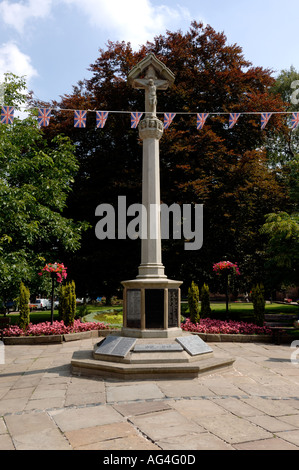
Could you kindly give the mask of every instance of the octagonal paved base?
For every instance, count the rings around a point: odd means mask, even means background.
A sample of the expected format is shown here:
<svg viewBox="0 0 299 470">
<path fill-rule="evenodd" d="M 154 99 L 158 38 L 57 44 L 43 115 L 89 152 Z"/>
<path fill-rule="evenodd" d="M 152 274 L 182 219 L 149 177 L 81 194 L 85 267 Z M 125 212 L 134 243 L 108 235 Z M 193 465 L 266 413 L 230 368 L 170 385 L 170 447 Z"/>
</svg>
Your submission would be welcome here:
<svg viewBox="0 0 299 470">
<path fill-rule="evenodd" d="M 71 363 L 72 373 L 76 375 L 113 377 L 125 379 L 193 378 L 203 374 L 211 373 L 218 370 L 231 367 L 234 362 L 234 358 L 215 358 L 212 348 L 196 335 L 185 334 L 181 330 L 181 335 L 174 338 L 140 338 L 111 335 L 99 341 L 92 351 L 78 351 L 74 353 Z"/>
</svg>

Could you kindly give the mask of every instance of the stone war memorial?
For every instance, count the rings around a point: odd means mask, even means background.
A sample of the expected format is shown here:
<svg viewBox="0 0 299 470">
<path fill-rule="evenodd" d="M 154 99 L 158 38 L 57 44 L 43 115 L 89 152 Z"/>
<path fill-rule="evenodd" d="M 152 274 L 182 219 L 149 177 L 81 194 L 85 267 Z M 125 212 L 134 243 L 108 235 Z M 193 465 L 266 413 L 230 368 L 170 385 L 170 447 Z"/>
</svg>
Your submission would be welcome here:
<svg viewBox="0 0 299 470">
<path fill-rule="evenodd" d="M 160 201 L 159 142 L 163 134 L 164 126 L 162 121 L 157 118 L 157 92 L 166 91 L 173 83 L 175 78 L 172 72 L 153 54 L 149 54 L 132 69 L 128 76 L 128 85 L 145 92 L 145 115 L 138 127 L 140 138 L 143 144 L 142 175 L 142 204 L 146 209 L 146 232 L 141 239 L 141 261 L 136 279 L 122 281 L 124 290 L 123 301 L 123 328 L 119 331 L 114 331 L 97 343 L 93 351 L 75 353 L 72 359 L 72 373 L 93 376 L 114 376 L 125 379 L 156 378 L 174 378 L 195 377 L 202 373 L 207 373 L 216 369 L 231 366 L 235 360 L 228 358 L 215 358 L 211 347 L 198 336 L 184 331 L 180 327 L 180 291 L 181 281 L 168 279 L 162 262 Z"/>
</svg>

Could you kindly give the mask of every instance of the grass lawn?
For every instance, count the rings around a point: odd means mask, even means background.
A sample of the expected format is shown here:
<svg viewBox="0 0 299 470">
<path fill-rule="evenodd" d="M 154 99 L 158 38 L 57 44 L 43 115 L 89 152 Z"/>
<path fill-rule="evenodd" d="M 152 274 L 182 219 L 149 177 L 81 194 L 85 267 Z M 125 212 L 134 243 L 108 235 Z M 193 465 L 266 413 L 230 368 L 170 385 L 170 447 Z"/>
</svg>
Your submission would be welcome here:
<svg viewBox="0 0 299 470">
<path fill-rule="evenodd" d="M 87 314 L 84 321 L 97 321 L 109 324 L 115 328 L 118 328 L 122 326 L 122 307 L 118 306 L 97 306 L 87 305 Z M 236 302 L 229 304 L 229 319 L 234 320 L 240 320 L 248 322 L 252 322 L 253 314 L 253 303 L 240 303 Z M 266 304 L 265 308 L 265 312 L 271 314 L 277 313 L 281 314 L 286 313 L 299 314 L 299 306 L 272 303 L 274 304 Z M 30 313 L 30 321 L 35 324 L 41 322 L 51 321 L 51 312 L 49 311 L 39 311 Z M 211 302 L 212 313 L 211 317 L 216 317 L 219 319 L 225 319 L 226 313 L 226 308 L 225 303 L 215 302 Z M 16 324 L 18 320 L 18 313 L 10 313 L 9 315 L 12 324 Z M 188 304 L 184 302 L 182 305 L 182 315 L 188 312 Z M 58 310 L 54 310 L 54 321 L 58 319 Z M 80 307 L 76 310 L 80 312 Z"/>
</svg>

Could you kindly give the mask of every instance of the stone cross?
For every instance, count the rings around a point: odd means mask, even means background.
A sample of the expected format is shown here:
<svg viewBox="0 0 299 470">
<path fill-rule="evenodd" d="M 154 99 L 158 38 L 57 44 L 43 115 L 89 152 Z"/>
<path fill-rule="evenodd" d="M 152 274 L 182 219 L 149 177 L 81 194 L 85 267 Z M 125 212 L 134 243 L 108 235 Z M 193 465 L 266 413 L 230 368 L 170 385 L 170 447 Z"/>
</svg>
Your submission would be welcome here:
<svg viewBox="0 0 299 470">
<path fill-rule="evenodd" d="M 146 72 L 145 78 L 143 79 L 138 78 L 134 80 L 134 87 L 138 89 L 145 89 L 145 106 L 146 116 L 152 118 L 156 117 L 157 96 L 156 93 L 157 90 L 166 90 L 169 85 L 169 81 L 165 80 L 157 79 L 154 67 L 150 64 Z"/>
<path fill-rule="evenodd" d="M 128 76 L 128 83 L 134 87 L 145 91 L 145 116 L 140 122 L 138 128 L 140 138 L 143 142 L 142 175 L 142 203 L 146 218 L 142 216 L 141 247 L 141 261 L 136 279 L 121 281 L 124 288 L 123 295 L 123 324 L 122 335 L 125 336 L 162 338 L 177 335 L 180 331 L 180 286 L 183 282 L 169 279 L 165 275 L 161 257 L 160 184 L 159 155 L 159 142 L 164 130 L 163 121 L 157 118 L 157 91 L 167 89 L 174 81 L 174 76 L 168 68 L 152 54 L 149 54 L 131 70 Z"/>
<path fill-rule="evenodd" d="M 147 212 L 147 222 L 146 220 L 147 231 L 141 242 L 141 264 L 139 267 L 139 278 L 165 278 L 164 269 L 161 258 L 160 193 L 159 147 L 159 141 L 162 136 L 164 127 L 162 121 L 158 119 L 156 115 L 157 103 L 157 90 L 166 90 L 174 81 L 174 76 L 170 70 L 152 54 L 148 54 L 137 66 L 133 68 L 128 77 L 128 82 L 135 88 L 145 90 L 145 116 L 139 125 L 139 135 L 143 142 L 143 164 L 142 187 L 142 203 Z"/>
</svg>

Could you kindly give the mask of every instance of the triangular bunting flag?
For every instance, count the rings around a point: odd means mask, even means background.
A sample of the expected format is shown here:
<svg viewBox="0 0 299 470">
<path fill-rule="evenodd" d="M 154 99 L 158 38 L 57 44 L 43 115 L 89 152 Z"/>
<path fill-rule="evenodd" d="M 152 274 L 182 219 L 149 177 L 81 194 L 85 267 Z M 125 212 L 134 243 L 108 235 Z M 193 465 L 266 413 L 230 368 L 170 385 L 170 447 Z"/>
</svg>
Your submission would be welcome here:
<svg viewBox="0 0 299 470">
<path fill-rule="evenodd" d="M 74 127 L 79 128 L 85 128 L 86 126 L 86 119 L 87 111 L 83 111 L 77 110 L 74 113 Z"/>
<path fill-rule="evenodd" d="M 164 129 L 167 129 L 170 125 L 174 118 L 176 114 L 174 113 L 164 113 Z"/>
<path fill-rule="evenodd" d="M 138 125 L 143 113 L 136 112 L 134 113 L 135 112 L 131 113 L 131 128 L 137 128 Z"/>
<path fill-rule="evenodd" d="M 293 129 L 297 128 L 299 124 L 299 113 L 293 113 L 292 116 L 292 127 L 291 125 L 292 129 Z"/>
<path fill-rule="evenodd" d="M 8 106 L 2 106 L 1 111 L 1 123 L 4 124 L 12 124 L 14 119 L 14 107 Z"/>
<path fill-rule="evenodd" d="M 40 127 L 49 125 L 51 110 L 50 108 L 41 108 L 39 109 L 38 110 L 38 122 Z"/>
<path fill-rule="evenodd" d="M 208 116 L 208 113 L 199 113 L 201 114 L 197 114 L 197 129 L 202 129 Z"/>
<path fill-rule="evenodd" d="M 229 129 L 231 129 L 236 123 L 240 115 L 240 113 L 231 113 L 229 116 Z"/>
<path fill-rule="evenodd" d="M 108 112 L 98 111 L 97 113 L 96 111 L 96 116 L 97 128 L 102 128 L 104 127 L 108 116 Z"/>
<path fill-rule="evenodd" d="M 262 113 L 261 116 L 261 129 L 265 129 L 266 126 L 272 114 L 273 113 Z"/>
</svg>

